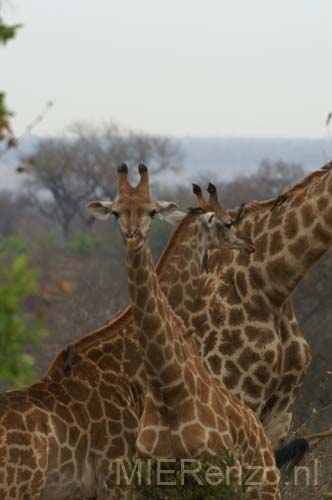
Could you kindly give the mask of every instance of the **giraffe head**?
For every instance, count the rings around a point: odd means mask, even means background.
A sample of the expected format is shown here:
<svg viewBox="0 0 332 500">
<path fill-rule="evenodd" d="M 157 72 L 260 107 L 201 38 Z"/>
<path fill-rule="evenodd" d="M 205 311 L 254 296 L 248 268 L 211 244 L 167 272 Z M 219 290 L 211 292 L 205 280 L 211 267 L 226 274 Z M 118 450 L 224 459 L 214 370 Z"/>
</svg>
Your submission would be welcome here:
<svg viewBox="0 0 332 500">
<path fill-rule="evenodd" d="M 219 201 L 216 188 L 212 183 L 209 183 L 207 190 L 209 194 L 209 199 L 205 198 L 201 189 L 197 184 L 193 184 L 193 191 L 197 198 L 201 210 L 215 214 L 215 220 L 214 224 L 216 233 L 215 240 L 223 241 L 223 244 L 218 246 L 220 248 L 244 250 L 250 253 L 254 251 L 254 246 L 250 239 L 241 237 L 238 236 L 234 227 L 243 209 L 243 205 L 241 205 L 240 209 L 233 219 L 230 216 L 223 208 Z M 210 248 L 214 248 L 213 244 Z"/>
<path fill-rule="evenodd" d="M 106 219 L 112 215 L 117 219 L 125 244 L 128 249 L 137 250 L 144 244 L 148 236 L 153 218 L 156 214 L 162 219 L 170 223 L 175 223 L 180 220 L 185 214 L 177 209 L 177 205 L 172 202 L 157 201 L 150 196 L 149 181 L 149 175 L 147 167 L 143 164 L 139 164 L 138 168 L 140 180 L 137 186 L 133 186 L 129 183 L 127 165 L 123 163 L 118 169 L 118 179 L 119 195 L 116 201 L 110 202 L 97 201 L 87 204 L 87 210 L 98 219 Z"/>
<path fill-rule="evenodd" d="M 87 204 L 87 210 L 98 219 L 106 219 L 112 215 L 117 219 L 127 250 L 139 250 L 147 240 L 152 221 L 155 215 L 171 223 L 175 223 L 183 218 L 185 214 L 177 209 L 177 205 L 172 202 L 157 201 L 150 196 L 148 168 L 143 164 L 139 164 L 138 169 L 140 176 L 140 180 L 137 186 L 132 186 L 128 180 L 128 167 L 123 163 L 118 169 L 119 198 L 113 202 L 107 202 L 97 201 Z M 191 214 L 197 217 L 201 223 L 202 232 L 205 238 L 207 248 L 228 248 L 252 250 L 248 247 L 248 242 L 237 237 L 230 218 L 227 214 L 222 219 L 221 212 L 222 208 L 219 203 L 218 209 L 219 213 L 217 218 L 215 212 L 201 202 L 199 207 L 190 210 Z M 194 192 L 200 202 L 203 196 L 199 187 L 194 185 Z M 210 198 L 209 202 L 212 208 L 212 202 Z M 200 195 L 196 192 L 198 187 Z"/>
</svg>

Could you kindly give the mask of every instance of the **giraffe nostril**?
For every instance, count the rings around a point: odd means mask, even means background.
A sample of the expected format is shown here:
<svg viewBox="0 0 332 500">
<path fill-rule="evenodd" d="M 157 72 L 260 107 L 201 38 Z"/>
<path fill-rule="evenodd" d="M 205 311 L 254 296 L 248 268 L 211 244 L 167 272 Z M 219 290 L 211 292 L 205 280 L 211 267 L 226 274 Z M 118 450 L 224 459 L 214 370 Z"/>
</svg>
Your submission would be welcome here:
<svg viewBox="0 0 332 500">
<path fill-rule="evenodd" d="M 125 238 L 128 239 L 141 239 L 143 235 L 139 228 L 132 228 L 128 230 L 127 230 L 125 234 Z"/>
</svg>

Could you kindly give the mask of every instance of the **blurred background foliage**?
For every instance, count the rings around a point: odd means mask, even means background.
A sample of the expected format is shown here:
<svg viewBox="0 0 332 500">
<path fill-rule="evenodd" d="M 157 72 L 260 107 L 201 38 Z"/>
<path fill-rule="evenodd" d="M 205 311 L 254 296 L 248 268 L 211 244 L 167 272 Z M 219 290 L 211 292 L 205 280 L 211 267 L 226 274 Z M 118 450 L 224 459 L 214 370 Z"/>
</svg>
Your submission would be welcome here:
<svg viewBox="0 0 332 500">
<path fill-rule="evenodd" d="M 28 267 L 28 259 L 26 255 L 26 245 L 21 241 L 13 237 L 7 239 L 2 237 L 0 241 L 0 378 L 13 385 L 22 385 L 31 382 L 34 377 L 34 357 L 30 352 L 33 347 L 38 347 L 40 338 L 47 334 L 41 322 L 35 317 L 31 317 L 24 307 L 24 302 L 36 294 L 38 289 L 37 273 Z"/>
</svg>

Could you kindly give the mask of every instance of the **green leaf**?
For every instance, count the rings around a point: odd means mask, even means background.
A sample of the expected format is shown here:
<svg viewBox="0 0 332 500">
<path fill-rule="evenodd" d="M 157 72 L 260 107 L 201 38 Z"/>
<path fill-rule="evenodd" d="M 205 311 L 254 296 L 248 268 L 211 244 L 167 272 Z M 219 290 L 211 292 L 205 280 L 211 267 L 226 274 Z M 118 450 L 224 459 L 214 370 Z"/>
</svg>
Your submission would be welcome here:
<svg viewBox="0 0 332 500">
<path fill-rule="evenodd" d="M 22 27 L 22 24 L 6 25 L 0 17 L 0 44 L 1 44 L 5 45 L 8 41 L 15 37 L 17 30 Z"/>
</svg>

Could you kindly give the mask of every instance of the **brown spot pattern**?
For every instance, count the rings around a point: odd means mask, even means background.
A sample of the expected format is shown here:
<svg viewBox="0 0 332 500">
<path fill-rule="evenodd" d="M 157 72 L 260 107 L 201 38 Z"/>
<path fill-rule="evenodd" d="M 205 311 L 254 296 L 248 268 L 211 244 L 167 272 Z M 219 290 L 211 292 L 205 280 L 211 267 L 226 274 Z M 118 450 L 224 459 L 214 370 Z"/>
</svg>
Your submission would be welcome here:
<svg viewBox="0 0 332 500">
<path fill-rule="evenodd" d="M 256 290 L 260 290 L 262 291 L 265 286 L 265 282 L 262 276 L 261 270 L 256 266 L 251 265 L 249 269 L 249 278 L 251 287 Z"/>
<path fill-rule="evenodd" d="M 287 239 L 292 239 L 297 236 L 299 230 L 299 226 L 297 218 L 296 213 L 295 211 L 291 211 L 286 215 L 285 226 L 285 232 Z"/>
<path fill-rule="evenodd" d="M 273 256 L 282 251 L 283 249 L 283 243 L 280 231 L 278 230 L 276 230 L 276 231 L 272 233 L 270 240 L 270 255 Z"/>
<path fill-rule="evenodd" d="M 311 205 L 307 203 L 301 209 L 302 222 L 304 227 L 307 228 L 311 226 L 315 219 L 315 214 L 313 209 Z"/>
<path fill-rule="evenodd" d="M 246 277 L 243 271 L 238 271 L 235 276 L 236 284 L 243 298 L 244 297 L 245 297 L 247 293 L 247 288 Z"/>
<path fill-rule="evenodd" d="M 223 335 L 219 346 L 219 350 L 221 354 L 231 356 L 242 347 L 243 341 L 241 337 L 240 330 L 234 330 L 230 331 L 228 328 L 223 331 Z"/>
</svg>

